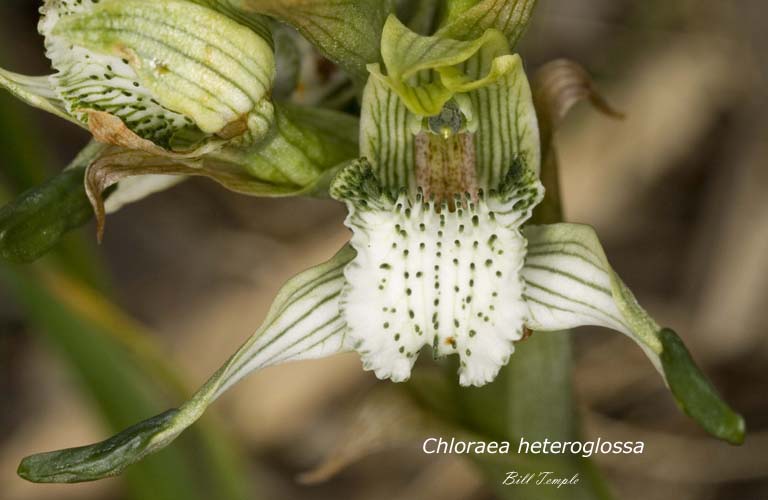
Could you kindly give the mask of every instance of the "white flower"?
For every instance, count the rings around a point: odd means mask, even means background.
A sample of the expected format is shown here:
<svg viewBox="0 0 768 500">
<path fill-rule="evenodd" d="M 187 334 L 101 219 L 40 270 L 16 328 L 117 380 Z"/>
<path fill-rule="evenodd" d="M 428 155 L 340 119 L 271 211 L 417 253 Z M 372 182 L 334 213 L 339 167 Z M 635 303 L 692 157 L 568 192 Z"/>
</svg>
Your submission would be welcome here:
<svg viewBox="0 0 768 500">
<path fill-rule="evenodd" d="M 273 108 L 269 98 L 275 70 L 274 57 L 269 42 L 259 33 L 206 6 L 182 0 L 145 1 L 141 0 L 45 0 L 38 29 L 44 37 L 48 56 L 56 72 L 48 77 L 27 77 L 0 70 L 0 83 L 31 104 L 55 113 L 88 128 L 100 141 L 159 154 L 197 156 L 231 141 L 249 143 L 265 135 L 273 118 Z"/>
<path fill-rule="evenodd" d="M 744 421 L 722 402 L 692 361 L 676 333 L 660 327 L 647 315 L 612 269 L 591 227 L 576 224 L 524 225 L 544 193 L 538 178 L 540 151 L 537 122 L 528 82 L 519 57 L 512 55 L 504 37 L 492 30 L 473 42 L 418 36 L 391 17 L 385 26 L 382 44 L 386 75 L 374 64 L 363 96 L 360 143 L 363 158 L 344 167 L 331 187 L 332 196 L 347 203 L 352 242 L 327 262 L 299 274 L 282 288 L 262 326 L 187 403 L 92 446 L 27 457 L 19 469 L 23 476 L 36 481 L 90 480 L 119 473 L 123 468 L 170 443 L 222 393 L 251 371 L 287 361 L 320 357 L 351 350 L 359 351 L 365 368 L 394 381 L 406 380 L 421 349 L 430 345 L 434 356 L 459 355 L 459 382 L 463 385 L 489 384 L 512 354 L 526 328 L 540 332 L 562 330 L 584 325 L 600 325 L 618 330 L 637 342 L 660 373 L 683 409 L 712 434 L 735 443 L 743 440 Z"/>
</svg>

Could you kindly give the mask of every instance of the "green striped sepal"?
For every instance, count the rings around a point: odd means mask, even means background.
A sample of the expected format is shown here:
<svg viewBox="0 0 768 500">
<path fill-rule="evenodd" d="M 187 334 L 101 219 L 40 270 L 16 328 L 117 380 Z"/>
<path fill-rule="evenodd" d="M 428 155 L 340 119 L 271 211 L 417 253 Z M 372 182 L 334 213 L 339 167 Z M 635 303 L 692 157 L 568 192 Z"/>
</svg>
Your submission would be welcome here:
<svg viewBox="0 0 768 500">
<path fill-rule="evenodd" d="M 563 330 L 585 325 L 604 326 L 624 333 L 638 344 L 665 380 L 680 407 L 712 435 L 734 444 L 742 443 L 745 431 L 743 419 L 727 406 L 694 363 L 679 337 L 671 330 L 661 328 L 640 306 L 632 293 L 612 269 L 593 229 L 589 226 L 573 224 L 528 226 L 523 233 L 528 242 L 528 252 L 521 272 L 525 285 L 524 297 L 528 307 L 527 326 L 533 330 L 550 331 Z"/>
<path fill-rule="evenodd" d="M 329 261 L 306 271 L 289 280 L 280 291 L 262 326 L 206 383 L 190 400 L 177 409 L 173 409 L 135 425 L 104 441 L 93 445 L 39 454 L 24 458 L 17 472 L 25 479 L 35 482 L 77 482 L 94 480 L 119 474 L 128 466 L 167 446 L 185 429 L 197 420 L 209 405 L 231 386 L 254 370 L 290 361 L 323 357 L 345 350 L 344 336 L 345 326 L 338 304 L 344 282 L 343 269 L 356 253 L 350 248 L 345 247 Z"/>
<path fill-rule="evenodd" d="M 241 11 L 246 13 L 257 12 L 290 26 L 300 33 L 305 39 L 323 55 L 338 65 L 356 83 L 363 84 L 368 75 L 366 65 L 379 59 L 380 36 L 385 19 L 393 7 L 393 3 L 386 0 L 198 0 L 217 4 L 230 3 L 239 7 Z"/>
<path fill-rule="evenodd" d="M 522 337 L 527 308 L 523 299 L 523 283 L 519 273 L 525 254 L 526 242 L 519 230 L 543 195 L 543 188 L 535 177 L 521 169 L 511 171 L 501 190 L 480 195 L 476 201 L 467 196 L 456 197 L 450 210 L 447 201 L 437 204 L 420 196 L 412 200 L 406 191 L 391 193 L 380 184 L 368 162 L 360 161 L 340 172 L 331 189 L 331 196 L 347 203 L 349 214 L 345 223 L 353 232 L 351 243 L 358 255 L 346 268 L 347 283 L 340 303 L 347 323 L 350 346 L 360 353 L 365 369 L 374 371 L 379 378 L 400 382 L 407 379 L 422 347 L 430 345 L 436 358 L 456 353 L 460 359 L 459 384 L 480 386 L 492 381 L 514 350 L 514 342 Z"/>
<path fill-rule="evenodd" d="M 463 40 L 475 38 L 491 27 L 503 33 L 512 47 L 516 45 L 528 26 L 532 12 L 538 0 L 447 0 L 445 17 L 437 34 Z"/>
<path fill-rule="evenodd" d="M 477 188 L 487 191 L 495 189 L 504 180 L 511 165 L 521 160 L 530 171 L 538 172 L 540 160 L 538 125 L 528 82 L 519 56 L 512 53 L 504 36 L 496 30 L 488 30 L 474 41 L 461 41 L 439 36 L 425 37 L 412 32 L 391 15 L 385 25 L 382 40 L 382 55 L 386 75 L 377 63 L 368 66 L 371 75 L 364 91 L 361 115 L 361 154 L 371 162 L 379 179 L 389 189 L 409 188 L 412 195 L 417 191 L 416 158 L 421 154 L 418 144 L 426 134 L 467 135 L 472 140 L 467 155 L 472 156 Z M 449 126 L 441 119 L 447 112 L 460 114 Z"/>
<path fill-rule="evenodd" d="M 187 0 L 212 9 L 249 28 L 269 43 L 271 47 L 274 47 L 274 41 L 272 36 L 270 19 L 266 16 L 254 13 L 253 9 L 241 2 L 234 0 Z"/>
<path fill-rule="evenodd" d="M 228 142 L 251 143 L 266 134 L 273 120 L 273 107 L 268 97 L 276 70 L 270 42 L 256 32 L 215 10 L 188 1 L 166 0 L 151 2 L 139 0 L 45 0 L 38 31 L 44 36 L 47 53 L 56 72 L 46 86 L 42 80 L 22 79 L 17 75 L 0 75 L 0 82 L 29 103 L 60 115 L 64 114 L 89 129 L 100 141 L 161 154 L 196 156 L 215 149 Z"/>
</svg>

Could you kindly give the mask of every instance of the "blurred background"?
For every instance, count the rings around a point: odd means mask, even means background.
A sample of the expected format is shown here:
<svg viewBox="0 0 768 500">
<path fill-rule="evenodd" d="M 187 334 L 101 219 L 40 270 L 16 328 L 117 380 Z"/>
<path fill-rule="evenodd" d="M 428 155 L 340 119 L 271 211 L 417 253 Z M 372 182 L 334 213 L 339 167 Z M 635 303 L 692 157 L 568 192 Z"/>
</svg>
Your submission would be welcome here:
<svg viewBox="0 0 768 500">
<path fill-rule="evenodd" d="M 332 255 L 347 239 L 342 206 L 332 201 L 254 199 L 233 194 L 208 181 L 194 179 L 109 215 L 104 243 L 97 248 L 92 224 L 69 237 L 48 267 L 65 262 L 78 273 L 52 273 L 40 284 L 16 268 L 2 272 L 0 286 L 0 496 L 3 500 L 200 498 L 371 499 L 485 499 L 494 497 L 472 466 L 456 457 L 425 458 L 417 443 L 405 441 L 354 463 L 324 483 L 304 485 L 296 477 L 318 465 L 339 441 L 376 381 L 354 354 L 266 369 L 235 386 L 210 411 L 194 434 L 124 477 L 77 485 L 32 485 L 14 475 L 19 459 L 31 453 L 92 442 L 179 402 L 213 372 L 259 324 L 278 288 L 288 277 Z M 614 121 L 581 104 L 569 117 L 557 136 L 566 220 L 594 224 L 616 269 L 658 321 L 678 331 L 701 366 L 730 403 L 746 417 L 749 432 L 745 446 L 737 448 L 710 439 L 677 409 L 658 376 L 634 343 L 608 331 L 584 328 L 575 332 L 576 360 L 575 386 L 587 438 L 646 441 L 644 455 L 595 456 L 617 498 L 696 500 L 768 499 L 768 117 L 767 84 L 768 26 L 762 0 L 541 0 L 520 50 L 530 72 L 551 59 L 565 57 L 578 61 L 594 75 L 598 88 L 627 119 Z M 50 176 L 68 163 L 89 138 L 82 130 L 0 95 L 0 201 Z M 0 6 L 0 66 L 22 73 L 41 74 L 50 72 L 36 28 L 38 1 L 4 0 Z"/>
</svg>

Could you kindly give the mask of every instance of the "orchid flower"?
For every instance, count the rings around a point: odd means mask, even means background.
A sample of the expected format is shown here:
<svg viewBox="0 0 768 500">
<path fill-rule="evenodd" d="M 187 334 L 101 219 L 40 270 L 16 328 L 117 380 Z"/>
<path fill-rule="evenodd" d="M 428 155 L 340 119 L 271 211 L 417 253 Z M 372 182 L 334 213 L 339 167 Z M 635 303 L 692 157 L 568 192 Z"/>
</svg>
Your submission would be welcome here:
<svg viewBox="0 0 768 500">
<path fill-rule="evenodd" d="M 206 6 L 206 2 L 125 0 L 120 2 L 92 0 L 49 0 L 43 5 L 38 29 L 45 39 L 46 53 L 57 73 L 49 76 L 29 77 L 0 69 L 0 84 L 25 101 L 88 129 L 102 142 L 145 150 L 162 155 L 190 157 L 214 150 L 231 141 L 247 143 L 262 137 L 270 126 L 275 111 L 268 96 L 274 77 L 275 65 L 267 28 L 255 17 L 247 27 Z"/>
<path fill-rule="evenodd" d="M 426 345 L 434 357 L 459 356 L 458 384 L 469 387 L 491 383 L 527 334 L 596 325 L 619 331 L 638 344 L 661 376 L 682 409 L 714 436 L 736 444 L 744 438 L 744 421 L 725 404 L 697 368 L 677 334 L 656 324 L 613 270 L 592 227 L 578 224 L 525 225 L 545 194 L 539 175 L 541 156 L 539 130 L 530 88 L 520 56 L 513 53 L 505 34 L 489 28 L 472 40 L 453 39 L 444 32 L 421 37 L 390 15 L 381 36 L 381 63 L 367 65 L 369 76 L 363 92 L 360 131 L 360 158 L 341 165 L 329 188 L 330 195 L 347 206 L 351 241 L 329 260 L 294 277 L 283 286 L 260 328 L 185 404 L 139 423 L 98 444 L 29 456 L 19 467 L 21 476 L 36 482 L 76 482 L 117 475 L 127 466 L 168 445 L 230 387 L 251 372 L 285 362 L 323 357 L 349 351 L 359 352 L 363 368 L 395 383 L 407 380 L 420 353 Z M 213 23 L 203 32 L 244 58 L 243 79 L 253 77 L 251 91 L 230 102 L 227 92 L 213 93 L 222 105 L 203 109 L 170 95 L 158 73 L 179 67 L 179 79 L 189 78 L 199 67 L 183 59 L 178 65 L 144 57 L 140 50 L 122 51 L 108 33 L 92 35 L 88 28 L 101 26 L 107 14 L 130 30 L 142 9 L 175 9 L 178 2 L 54 2 L 60 10 L 47 9 L 41 25 L 58 75 L 47 82 L 1 73 L 13 91 L 47 109 L 93 128 L 94 108 L 118 117 L 132 132 L 168 152 L 192 128 L 200 145 L 220 144 L 237 116 L 246 116 L 241 132 L 256 141 L 270 105 L 265 99 L 270 63 L 266 42 L 251 32 L 236 30 L 242 40 L 215 39 L 230 20 L 203 7 L 186 5 L 178 15 L 192 21 L 199 14 Z M 135 114 L 123 107 L 122 89 L 131 87 L 152 106 Z M 86 16 L 66 17 L 87 5 Z M 40 89 L 56 88 L 42 99 Z"/>
</svg>

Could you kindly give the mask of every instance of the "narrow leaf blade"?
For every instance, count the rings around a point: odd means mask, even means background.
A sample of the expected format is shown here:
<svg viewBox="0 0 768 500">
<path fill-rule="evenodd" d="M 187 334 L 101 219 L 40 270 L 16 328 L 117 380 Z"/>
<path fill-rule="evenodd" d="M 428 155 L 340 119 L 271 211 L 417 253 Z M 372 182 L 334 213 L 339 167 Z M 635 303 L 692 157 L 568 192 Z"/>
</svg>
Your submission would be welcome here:
<svg viewBox="0 0 768 500">
<path fill-rule="evenodd" d="M 84 168 L 76 168 L 64 171 L 38 187 L 26 191 L 0 210 L 0 256 L 4 260 L 17 263 L 32 262 L 46 253 L 57 244 L 61 237 L 69 231 L 86 223 L 92 218 L 92 211 L 83 187 Z"/>
</svg>

